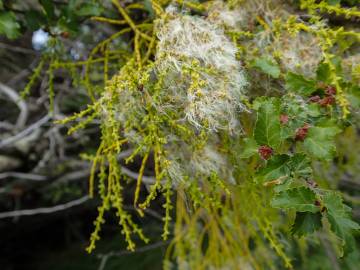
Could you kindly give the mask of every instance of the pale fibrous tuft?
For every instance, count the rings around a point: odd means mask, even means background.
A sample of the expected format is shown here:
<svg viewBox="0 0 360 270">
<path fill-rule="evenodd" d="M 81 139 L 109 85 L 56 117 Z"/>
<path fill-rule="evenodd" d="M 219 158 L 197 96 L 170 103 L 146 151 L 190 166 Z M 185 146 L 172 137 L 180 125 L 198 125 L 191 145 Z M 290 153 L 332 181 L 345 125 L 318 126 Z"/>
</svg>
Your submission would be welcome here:
<svg viewBox="0 0 360 270">
<path fill-rule="evenodd" d="M 240 63 L 236 58 L 236 47 L 228 39 L 220 27 L 207 21 L 203 18 L 184 15 L 179 15 L 167 20 L 160 22 L 158 34 L 159 42 L 156 57 L 156 71 L 164 76 L 165 87 L 164 92 L 173 97 L 173 101 L 182 103 L 186 119 L 197 128 L 206 128 L 213 131 L 223 129 L 234 130 L 236 124 L 236 114 L 246 108 L 240 101 L 247 83 Z"/>
</svg>

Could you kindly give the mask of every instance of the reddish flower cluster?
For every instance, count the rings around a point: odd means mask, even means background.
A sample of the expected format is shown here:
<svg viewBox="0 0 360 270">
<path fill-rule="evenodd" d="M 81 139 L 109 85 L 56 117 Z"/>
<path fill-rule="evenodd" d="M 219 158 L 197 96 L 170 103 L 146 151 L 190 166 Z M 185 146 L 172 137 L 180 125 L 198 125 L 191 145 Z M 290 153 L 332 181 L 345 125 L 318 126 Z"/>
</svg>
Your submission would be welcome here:
<svg viewBox="0 0 360 270">
<path fill-rule="evenodd" d="M 331 105 L 335 103 L 335 98 L 332 96 L 327 96 L 323 98 L 324 99 L 319 100 L 318 104 L 323 107 L 325 107 L 329 105 Z"/>
<path fill-rule="evenodd" d="M 303 127 L 297 129 L 295 137 L 295 140 L 300 141 L 304 141 L 305 137 L 307 136 L 308 130 L 310 127 L 310 125 L 306 123 Z"/>
<path fill-rule="evenodd" d="M 336 87 L 329 85 L 325 86 L 320 88 L 325 88 L 324 93 L 325 91 L 325 96 L 326 97 L 322 98 L 318 95 L 317 95 L 310 97 L 308 101 L 313 103 L 317 103 L 321 106 L 324 107 L 335 104 Z"/>
<path fill-rule="evenodd" d="M 271 157 L 273 153 L 273 149 L 270 147 L 266 145 L 264 145 L 259 147 L 258 152 L 262 159 L 267 160 Z"/>
<path fill-rule="evenodd" d="M 331 85 L 327 86 L 325 90 L 325 94 L 329 96 L 334 96 L 336 93 L 336 88 L 333 86 L 329 86 Z"/>
</svg>

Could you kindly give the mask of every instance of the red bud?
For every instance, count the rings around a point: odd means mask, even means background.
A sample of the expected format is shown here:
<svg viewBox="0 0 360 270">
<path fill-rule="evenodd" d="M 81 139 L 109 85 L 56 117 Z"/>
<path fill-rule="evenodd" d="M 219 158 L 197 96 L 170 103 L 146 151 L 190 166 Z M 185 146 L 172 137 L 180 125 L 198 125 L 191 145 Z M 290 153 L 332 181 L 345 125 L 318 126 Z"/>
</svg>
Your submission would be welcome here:
<svg viewBox="0 0 360 270">
<path fill-rule="evenodd" d="M 264 145 L 259 147 L 258 152 L 262 159 L 267 160 L 271 157 L 273 153 L 273 149 L 271 147 Z"/>
</svg>

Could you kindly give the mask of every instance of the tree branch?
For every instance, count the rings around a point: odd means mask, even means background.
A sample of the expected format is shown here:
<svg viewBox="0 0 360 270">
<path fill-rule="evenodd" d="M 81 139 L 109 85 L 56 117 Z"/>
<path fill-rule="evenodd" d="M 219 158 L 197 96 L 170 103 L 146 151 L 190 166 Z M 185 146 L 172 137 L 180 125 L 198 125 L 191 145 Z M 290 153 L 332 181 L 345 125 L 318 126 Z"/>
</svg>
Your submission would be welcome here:
<svg viewBox="0 0 360 270">
<path fill-rule="evenodd" d="M 20 129 L 24 127 L 27 119 L 28 117 L 28 109 L 27 105 L 24 100 L 20 98 L 20 97 L 15 90 L 4 84 L 0 82 L 0 91 L 2 92 L 6 95 L 19 107 L 20 111 L 20 113 L 16 122 L 16 128 Z"/>
<path fill-rule="evenodd" d="M 62 211 L 73 207 L 84 203 L 89 200 L 89 196 L 85 196 L 80 198 L 76 200 L 68 202 L 68 203 L 58 205 L 51 207 L 38 208 L 34 209 L 19 210 L 0 213 L 0 219 L 10 218 L 11 217 L 30 216 L 42 214 L 50 214 L 56 212 Z"/>
<path fill-rule="evenodd" d="M 35 130 L 39 128 L 46 123 L 51 119 L 50 115 L 45 115 L 45 116 L 25 129 L 17 134 L 13 136 L 0 141 L 0 148 L 3 148 L 13 144 L 14 143 L 19 140 L 28 135 Z"/>
</svg>

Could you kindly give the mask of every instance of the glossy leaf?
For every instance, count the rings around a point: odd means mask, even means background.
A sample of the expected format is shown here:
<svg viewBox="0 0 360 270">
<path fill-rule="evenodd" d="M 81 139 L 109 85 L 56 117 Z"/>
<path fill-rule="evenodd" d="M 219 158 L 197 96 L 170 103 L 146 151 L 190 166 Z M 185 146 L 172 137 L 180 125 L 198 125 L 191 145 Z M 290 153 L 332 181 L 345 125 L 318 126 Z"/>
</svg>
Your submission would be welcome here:
<svg viewBox="0 0 360 270">
<path fill-rule="evenodd" d="M 268 181 L 272 181 L 280 178 L 281 177 L 285 177 L 290 175 L 290 170 L 287 163 L 289 161 L 290 157 L 287 155 L 278 155 L 273 157 L 268 161 L 268 162 L 264 168 L 260 169 L 257 173 L 257 180 L 261 182 Z"/>
<path fill-rule="evenodd" d="M 314 192 L 307 188 L 303 187 L 298 187 L 300 188 L 295 188 L 288 190 L 283 191 L 275 195 L 271 203 L 272 206 L 276 208 L 287 209 L 291 209 L 295 210 L 299 212 L 310 212 L 315 213 L 319 211 L 319 207 L 315 205 L 316 197 Z"/>
<path fill-rule="evenodd" d="M 335 145 L 334 138 L 340 130 L 336 127 L 321 127 L 313 127 L 309 128 L 306 138 L 304 142 L 304 146 L 310 155 L 316 158 L 320 159 L 324 159 L 326 160 L 331 159 L 336 151 L 336 147 Z"/>
<path fill-rule="evenodd" d="M 330 224 L 332 230 L 343 242 L 343 246 L 345 246 L 345 250 L 349 252 L 353 249 L 352 244 L 353 241 L 352 236 L 352 230 L 360 230 L 360 225 L 357 223 L 351 220 L 350 214 L 351 212 L 351 208 L 347 206 L 343 203 L 342 199 L 339 193 L 335 192 L 328 192 L 324 195 L 323 200 L 324 205 L 326 208 L 326 216 Z"/>
<path fill-rule="evenodd" d="M 260 145 L 266 145 L 276 149 L 278 148 L 281 142 L 281 134 L 280 119 L 279 121 L 280 116 L 280 112 L 279 105 L 277 100 L 268 100 L 270 101 L 263 102 L 260 107 L 257 114 L 257 120 L 255 125 L 254 136 L 256 142 Z"/>
<path fill-rule="evenodd" d="M 298 153 L 291 157 L 290 161 L 289 161 L 288 165 L 291 170 L 291 172 L 297 176 L 306 177 L 308 177 L 312 172 L 311 163 L 308 157 L 304 154 Z"/>
</svg>

